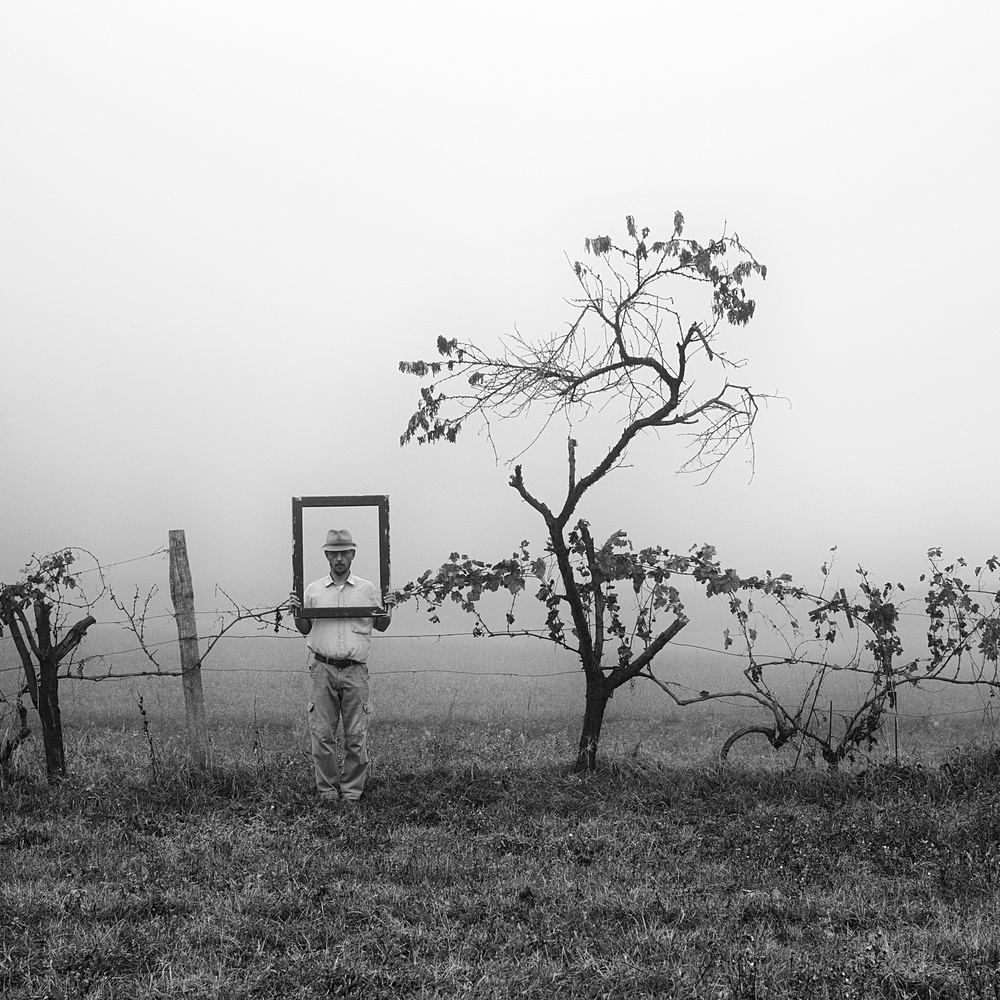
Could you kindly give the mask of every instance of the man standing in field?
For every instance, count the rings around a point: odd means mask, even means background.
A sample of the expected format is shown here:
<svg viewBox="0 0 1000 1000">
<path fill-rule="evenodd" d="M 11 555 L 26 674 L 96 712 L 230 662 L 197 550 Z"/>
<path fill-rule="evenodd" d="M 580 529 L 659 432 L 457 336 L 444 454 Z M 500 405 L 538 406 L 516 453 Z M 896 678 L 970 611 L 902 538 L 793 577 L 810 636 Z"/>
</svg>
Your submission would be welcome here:
<svg viewBox="0 0 1000 1000">
<path fill-rule="evenodd" d="M 374 584 L 350 573 L 357 548 L 349 531 L 335 528 L 328 532 L 324 550 L 331 574 L 306 586 L 303 598 L 304 608 L 384 607 L 385 613 L 373 618 L 300 618 L 297 595 L 289 595 L 296 628 L 307 637 L 310 656 L 311 698 L 308 709 L 312 751 L 317 789 L 323 804 L 334 804 L 341 798 L 348 803 L 356 803 L 363 794 L 368 768 L 367 730 L 371 712 L 368 665 L 373 628 L 383 633 L 391 623 L 392 595 L 380 596 Z M 343 762 L 338 751 L 337 731 L 340 721 L 343 725 Z"/>
</svg>

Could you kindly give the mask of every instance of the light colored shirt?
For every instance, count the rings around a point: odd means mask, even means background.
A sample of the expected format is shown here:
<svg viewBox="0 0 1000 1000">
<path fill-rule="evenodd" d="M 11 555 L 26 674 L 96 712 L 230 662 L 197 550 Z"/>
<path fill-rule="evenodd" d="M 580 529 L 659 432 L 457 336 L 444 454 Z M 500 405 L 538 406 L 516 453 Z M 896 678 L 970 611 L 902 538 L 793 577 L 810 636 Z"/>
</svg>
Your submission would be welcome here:
<svg viewBox="0 0 1000 1000">
<path fill-rule="evenodd" d="M 354 660 L 366 664 L 370 653 L 373 618 L 313 618 L 307 643 L 309 650 L 329 658 Z M 304 608 L 381 607 L 381 594 L 371 582 L 351 574 L 342 586 L 335 584 L 329 575 L 308 585 L 305 589 L 303 602 Z"/>
</svg>

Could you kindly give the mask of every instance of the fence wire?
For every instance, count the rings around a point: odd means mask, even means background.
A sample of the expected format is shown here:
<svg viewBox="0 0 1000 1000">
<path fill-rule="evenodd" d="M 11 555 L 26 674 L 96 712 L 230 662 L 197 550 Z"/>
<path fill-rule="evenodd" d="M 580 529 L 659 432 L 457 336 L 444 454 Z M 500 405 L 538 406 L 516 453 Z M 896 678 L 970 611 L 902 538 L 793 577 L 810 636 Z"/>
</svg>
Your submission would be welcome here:
<svg viewBox="0 0 1000 1000">
<path fill-rule="evenodd" d="M 233 604 L 228 607 L 194 612 L 198 617 L 222 620 L 235 614 L 241 616 L 239 620 L 260 622 L 262 630 L 254 635 L 221 634 L 201 637 L 200 642 L 263 640 L 302 640 L 303 636 L 295 629 L 265 620 L 286 613 L 282 607 L 270 605 L 246 608 Z M 82 667 L 91 662 L 103 662 L 109 658 L 139 653 L 147 656 L 149 650 L 178 646 L 180 640 L 171 638 L 128 648 L 89 654 L 70 662 L 65 673 L 59 675 L 61 680 L 101 682 L 108 681 L 183 677 L 183 671 L 162 669 L 93 675 L 82 675 Z M 422 667 L 403 669 L 378 669 L 377 676 L 435 674 L 532 680 L 579 674 L 583 667 L 538 673 L 503 670 L 464 670 L 453 668 Z M 484 637 L 481 632 L 461 630 L 435 633 L 396 633 L 380 635 L 378 641 L 407 640 L 437 641 L 453 638 Z M 309 673 L 307 668 L 223 667 L 200 663 L 196 667 L 206 673 L 275 674 Z M 910 714 L 894 711 L 890 715 L 899 718 L 922 719 L 981 714 L 993 706 L 985 700 L 979 708 Z M 170 548 L 163 546 L 150 553 L 75 571 L 74 575 L 102 572 L 112 568 L 167 555 Z M 696 650 L 722 657 L 745 659 L 744 653 L 701 644 L 671 641 L 670 647 Z M 522 630 L 515 633 L 498 633 L 496 637 L 502 636 L 548 638 L 545 630 Z M 108 618 L 92 626 L 113 626 L 129 629 L 134 627 L 134 621 Z M 176 615 L 169 611 L 162 614 L 141 616 L 141 622 L 175 619 Z M 927 613 L 899 610 L 900 617 L 932 619 Z M 758 660 L 787 660 L 783 654 L 755 653 Z M 747 708 L 746 703 L 717 698 L 712 702 L 732 707 Z M 0 674 L 18 673 L 22 670 L 21 664 L 0 668 Z M 697 689 L 673 682 L 676 689 L 698 694 Z M 833 714 L 849 713 L 854 709 L 832 706 Z M 11 636 L 0 635 L 0 642 L 12 642 Z M 274 630 L 276 634 L 262 634 L 264 626 Z M 973 593 L 993 593 L 978 590 Z"/>
</svg>

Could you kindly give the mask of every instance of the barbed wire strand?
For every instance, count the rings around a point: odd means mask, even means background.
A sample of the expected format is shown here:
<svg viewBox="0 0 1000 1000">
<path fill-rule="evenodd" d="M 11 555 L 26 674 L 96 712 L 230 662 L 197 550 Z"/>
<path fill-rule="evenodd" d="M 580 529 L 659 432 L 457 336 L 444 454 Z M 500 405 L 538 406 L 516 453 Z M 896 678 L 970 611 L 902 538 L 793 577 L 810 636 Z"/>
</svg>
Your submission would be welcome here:
<svg viewBox="0 0 1000 1000">
<path fill-rule="evenodd" d="M 106 564 L 100 563 L 97 566 L 86 569 L 74 570 L 72 575 L 81 575 L 85 573 L 89 573 L 107 570 L 115 567 L 148 559 L 167 554 L 170 549 L 166 546 L 161 546 L 160 548 L 151 553 L 122 560 Z"/>
<path fill-rule="evenodd" d="M 511 671 L 468 670 L 443 668 L 430 668 L 375 669 L 374 673 L 378 676 L 430 674 L 431 673 L 463 676 L 538 679 L 579 674 L 582 668 L 534 673 Z M 171 671 L 158 669 L 131 673 L 92 675 L 68 672 L 60 675 L 60 679 L 97 682 L 144 678 L 170 678 L 183 676 L 183 671 Z M 308 668 L 220 667 L 209 664 L 198 664 L 206 674 L 219 673 L 264 674 L 309 674 Z M 989 707 L 986 702 L 978 708 L 948 712 L 927 712 L 914 714 L 896 712 L 890 713 L 899 718 L 924 718 L 979 714 Z M 127 650 L 111 651 L 89 655 L 73 665 L 79 670 L 87 663 L 130 652 L 145 652 L 140 646 Z M 741 701 L 734 701 L 721 698 L 711 698 L 704 701 L 740 708 L 754 708 Z M 737 656 L 741 654 L 696 644 L 677 644 L 714 653 Z M 833 706 L 833 714 L 849 714 L 854 711 L 854 707 Z M 696 689 L 674 682 L 670 682 L 680 689 L 695 693 Z M 21 666 L 0 668 L 0 673 L 19 671 Z M 240 639 L 270 638 L 266 636 L 225 636 Z M 176 645 L 176 639 L 150 645 Z M 439 636 L 415 635 L 408 638 L 439 638 Z M 463 632 L 443 635 L 467 636 L 474 633 Z"/>
<path fill-rule="evenodd" d="M 463 637 L 494 638 L 506 637 L 513 638 L 530 637 L 547 639 L 548 633 L 543 630 L 524 630 L 514 633 L 501 632 L 490 636 L 470 630 L 441 633 L 415 633 L 380 635 L 374 638 L 379 641 L 410 639 L 438 641 L 443 638 Z M 260 631 L 250 635 L 236 635 L 232 634 L 200 636 L 199 641 L 205 643 L 224 639 L 228 641 L 269 640 L 300 640 L 304 637 L 296 631 L 284 626 L 285 634 L 267 635 Z M 170 638 L 120 650 L 108 650 L 87 655 L 74 662 L 78 665 L 94 660 L 134 653 L 143 653 L 150 649 L 178 645 L 178 639 Z M 731 658 L 744 659 L 746 654 L 737 650 L 722 649 L 702 644 L 671 641 L 670 646 L 697 650 Z M 784 653 L 770 653 L 754 650 L 755 658 L 762 661 L 772 660 L 793 666 L 798 662 Z M 261 668 L 225 668 L 240 672 L 252 672 Z M 9 672 L 22 669 L 20 665 L 0 669 L 0 673 Z M 210 667 L 204 669 L 224 669 Z"/>
<path fill-rule="evenodd" d="M 578 674 L 581 668 L 539 673 L 500 671 L 463 670 L 452 668 L 410 668 L 405 669 L 375 670 L 376 676 L 428 674 L 432 673 L 465 676 L 537 679 Z M 181 676 L 183 672 L 156 670 L 122 674 L 109 674 L 96 676 L 68 673 L 60 675 L 61 679 L 100 681 Z M 170 639 L 121 650 L 113 650 L 87 656 L 74 663 L 78 671 L 87 663 L 130 653 L 144 653 L 149 649 L 176 645 L 178 640 Z M 293 674 L 309 672 L 307 668 L 218 667 L 198 664 L 207 673 Z M 77 575 L 102 571 L 168 554 L 168 547 L 162 546 L 151 553 L 75 571 Z M 439 639 L 472 636 L 483 637 L 482 633 L 469 630 L 443 633 L 393 634 L 378 639 Z M 924 719 L 985 713 L 990 706 L 984 705 L 974 709 L 913 714 L 892 712 L 896 718 Z M 283 625 L 288 634 L 206 636 L 201 641 L 223 638 L 235 640 L 258 639 L 300 639 L 298 632 Z M 235 613 L 247 615 L 248 620 L 259 620 L 285 610 L 280 606 L 265 605 L 254 608 L 236 608 Z M 744 653 L 693 643 L 672 642 L 673 647 L 696 649 L 721 656 L 744 658 Z M 201 617 L 221 617 L 234 614 L 234 607 L 194 612 Z M 496 633 L 493 638 L 503 635 L 546 638 L 547 632 L 540 630 L 523 630 L 516 633 Z M 728 707 L 749 708 L 745 703 L 725 699 L 705 699 Z M 100 625 L 130 627 L 133 623 L 126 620 L 111 620 L 94 623 Z M 144 616 L 143 620 L 174 619 L 177 615 L 167 612 L 159 615 Z M 899 616 L 929 618 L 928 613 L 899 610 Z M 20 672 L 23 666 L 17 665 L 0 669 L 0 673 Z M 854 710 L 832 707 L 833 714 L 841 714 Z M 758 653 L 760 659 L 785 659 L 778 655 L 770 656 Z M 993 594 L 993 591 L 974 590 L 973 593 Z"/>
<path fill-rule="evenodd" d="M 417 634 L 397 634 L 382 636 L 383 639 L 434 638 L 458 636 L 475 636 L 481 634 L 470 630 L 445 633 Z M 269 606 L 239 610 L 247 615 L 247 621 L 256 620 L 264 624 L 263 619 L 273 616 L 278 609 Z M 116 626 L 128 629 L 132 623 L 127 620 L 111 619 L 97 621 L 90 628 Z M 205 611 L 196 611 L 195 615 L 199 617 L 221 618 L 234 613 L 232 608 Z M 517 636 L 528 635 L 544 637 L 547 633 L 542 630 L 523 630 L 515 633 L 496 633 L 496 635 L 508 635 Z M 143 621 L 153 621 L 176 618 L 175 614 L 168 612 L 162 614 L 143 616 Z M 925 613 L 911 612 L 899 612 L 900 616 L 913 617 L 930 620 L 931 616 Z M 686 646 L 690 648 L 711 649 L 702 646 L 672 642 L 671 646 Z M 729 651 L 712 649 L 721 655 L 740 656 Z M 12 641 L 9 635 L 3 634 L 0 638 L 0 642 Z M 283 638 L 296 638 L 298 634 L 287 628 L 291 634 Z M 122 562 L 131 562 L 137 560 L 125 560 Z M 230 638 L 248 638 L 233 636 Z"/>
</svg>

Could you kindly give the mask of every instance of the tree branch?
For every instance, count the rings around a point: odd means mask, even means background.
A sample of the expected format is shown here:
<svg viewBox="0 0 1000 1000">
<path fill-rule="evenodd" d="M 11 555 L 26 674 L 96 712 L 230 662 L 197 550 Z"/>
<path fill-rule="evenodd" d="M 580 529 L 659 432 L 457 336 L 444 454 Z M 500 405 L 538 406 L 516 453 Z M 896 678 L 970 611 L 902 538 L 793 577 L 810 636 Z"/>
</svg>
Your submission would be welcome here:
<svg viewBox="0 0 1000 1000">
<path fill-rule="evenodd" d="M 659 651 L 666 645 L 685 627 L 688 622 L 687 618 L 678 618 L 665 630 L 659 634 L 642 653 L 631 659 L 626 663 L 618 663 L 607 676 L 606 680 L 610 688 L 616 689 L 633 678 L 642 675 L 642 671 L 652 660 Z"/>
<path fill-rule="evenodd" d="M 11 632 L 12 639 L 21 661 L 25 677 L 25 682 L 32 704 L 38 710 L 38 681 L 35 671 L 35 667 L 29 649 L 24 640 L 17 618 L 11 615 L 8 622 Z"/>
<path fill-rule="evenodd" d="M 551 511 L 546 504 L 530 494 L 524 484 L 521 464 L 517 465 L 509 480 L 509 485 L 516 490 L 523 500 L 527 503 L 541 515 L 547 526 L 551 527 L 555 523 L 555 519 Z"/>
</svg>

